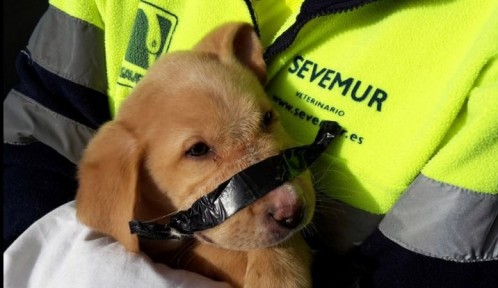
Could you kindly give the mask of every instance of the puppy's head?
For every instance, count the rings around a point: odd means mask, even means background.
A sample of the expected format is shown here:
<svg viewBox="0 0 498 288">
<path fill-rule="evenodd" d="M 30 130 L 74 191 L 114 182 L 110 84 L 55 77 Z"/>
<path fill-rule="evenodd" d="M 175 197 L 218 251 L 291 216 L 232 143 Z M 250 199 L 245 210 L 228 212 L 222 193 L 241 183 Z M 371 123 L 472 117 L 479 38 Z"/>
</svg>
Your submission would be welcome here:
<svg viewBox="0 0 498 288">
<path fill-rule="evenodd" d="M 192 51 L 170 53 L 159 59 L 126 100 L 115 119 L 102 127 L 87 148 L 80 164 L 79 177 L 80 185 L 77 197 L 77 215 L 81 221 L 97 230 L 111 235 L 132 251 L 139 251 L 138 238 L 130 233 L 127 222 L 133 219 L 151 219 L 189 208 L 195 200 L 215 189 L 218 185 L 243 169 L 293 146 L 283 130 L 263 88 L 266 77 L 261 45 L 251 26 L 243 23 L 231 23 L 217 29 L 203 39 Z M 229 249 L 246 250 L 270 246 L 281 242 L 310 221 L 314 208 L 314 196 L 308 172 L 277 188 L 217 226 L 194 234 L 198 240 Z"/>
</svg>

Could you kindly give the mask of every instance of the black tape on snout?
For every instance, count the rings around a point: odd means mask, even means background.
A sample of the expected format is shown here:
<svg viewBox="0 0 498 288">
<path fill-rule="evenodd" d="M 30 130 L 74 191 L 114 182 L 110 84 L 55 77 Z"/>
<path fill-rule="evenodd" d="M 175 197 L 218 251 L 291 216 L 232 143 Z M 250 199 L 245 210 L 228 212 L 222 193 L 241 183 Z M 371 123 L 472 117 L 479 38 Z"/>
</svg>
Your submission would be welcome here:
<svg viewBox="0 0 498 288">
<path fill-rule="evenodd" d="M 178 239 L 196 232 L 211 228 L 223 222 L 238 211 L 246 207 L 282 184 L 293 179 L 309 167 L 322 153 L 334 138 L 340 134 L 341 128 L 336 122 L 328 121 L 322 121 L 316 137 L 313 144 L 286 149 L 280 154 L 261 161 L 241 171 L 225 182 L 220 185 L 213 191 L 195 201 L 189 209 L 178 212 L 171 217 L 169 224 L 161 224 L 134 220 L 129 222 L 131 233 L 136 233 L 139 237 L 151 239 Z"/>
</svg>

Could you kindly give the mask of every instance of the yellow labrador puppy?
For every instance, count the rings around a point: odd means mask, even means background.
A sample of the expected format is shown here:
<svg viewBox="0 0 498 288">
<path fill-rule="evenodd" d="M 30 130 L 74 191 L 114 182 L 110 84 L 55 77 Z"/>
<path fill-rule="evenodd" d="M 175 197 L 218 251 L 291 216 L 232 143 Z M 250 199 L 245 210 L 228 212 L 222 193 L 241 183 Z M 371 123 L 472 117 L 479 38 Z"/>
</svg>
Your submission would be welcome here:
<svg viewBox="0 0 498 288">
<path fill-rule="evenodd" d="M 274 189 L 217 226 L 194 233 L 189 237 L 171 240 L 147 240 L 130 233 L 128 222 L 133 219 L 152 219 L 162 216 L 165 223 L 174 212 L 187 209 L 197 200 L 240 171 L 264 159 L 278 154 L 285 149 L 293 146 L 283 130 L 263 88 L 266 78 L 266 69 L 259 40 L 252 27 L 243 23 L 230 23 L 220 27 L 208 35 L 191 51 L 169 53 L 159 59 L 137 86 L 122 106 L 116 118 L 103 126 L 89 144 L 80 163 L 79 177 L 80 185 L 76 200 L 78 217 L 83 223 L 96 230 L 112 236 L 130 251 L 147 253 L 151 258 L 174 267 L 190 270 L 231 284 L 235 287 L 311 287 L 310 267 L 311 254 L 298 232 L 311 221 L 314 210 L 315 201 L 309 173 L 305 172 Z"/>
</svg>

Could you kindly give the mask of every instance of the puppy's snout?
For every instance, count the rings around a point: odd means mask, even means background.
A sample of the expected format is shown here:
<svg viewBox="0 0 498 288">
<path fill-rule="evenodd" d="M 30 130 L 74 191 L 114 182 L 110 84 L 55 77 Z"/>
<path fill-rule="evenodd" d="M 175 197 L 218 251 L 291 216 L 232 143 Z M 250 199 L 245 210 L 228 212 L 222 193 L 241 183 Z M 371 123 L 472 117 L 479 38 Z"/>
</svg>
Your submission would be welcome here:
<svg viewBox="0 0 498 288">
<path fill-rule="evenodd" d="M 300 224 L 304 217 L 304 210 L 303 206 L 301 202 L 297 202 L 293 204 L 276 207 L 268 211 L 268 215 L 279 225 L 283 227 L 288 229 L 292 229 L 296 228 Z"/>
<path fill-rule="evenodd" d="M 297 193 L 292 185 L 288 184 L 284 184 L 269 193 L 269 200 L 266 212 L 266 216 L 269 222 L 278 227 L 286 229 L 295 229 L 301 224 L 305 216 L 305 206 L 303 198 L 297 195 Z"/>
</svg>

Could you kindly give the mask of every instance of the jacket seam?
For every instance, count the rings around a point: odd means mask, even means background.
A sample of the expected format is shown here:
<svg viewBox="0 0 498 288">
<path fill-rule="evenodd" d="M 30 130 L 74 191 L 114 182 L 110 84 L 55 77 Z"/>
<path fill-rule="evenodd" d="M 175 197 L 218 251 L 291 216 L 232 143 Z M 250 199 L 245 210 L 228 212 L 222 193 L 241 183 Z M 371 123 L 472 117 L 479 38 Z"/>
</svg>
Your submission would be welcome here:
<svg viewBox="0 0 498 288">
<path fill-rule="evenodd" d="M 25 101 L 36 108 L 38 108 L 48 113 L 48 115 L 52 117 L 53 118 L 57 119 L 69 124 L 74 125 L 77 127 L 87 131 L 90 132 L 94 133 L 96 131 L 76 121 L 69 118 L 63 116 L 45 107 L 39 103 L 32 99 L 15 90 L 11 91 Z"/>
<path fill-rule="evenodd" d="M 399 245 L 415 253 L 435 258 L 445 260 L 462 263 L 472 263 L 492 261 L 498 260 L 498 257 L 493 256 L 489 258 L 480 257 L 476 256 L 472 256 L 471 259 L 463 259 L 446 256 L 437 255 L 419 248 L 417 248 L 405 243 L 399 239 L 386 233 L 380 226 L 379 229 L 385 237 L 389 239 Z"/>
<path fill-rule="evenodd" d="M 437 180 L 430 177 L 421 173 L 420 175 L 424 177 L 424 181 L 428 181 L 433 184 L 442 185 L 446 187 L 458 189 L 459 191 L 464 193 L 468 195 L 474 196 L 478 195 L 482 197 L 491 198 L 497 198 L 498 194 L 495 193 L 497 192 L 486 192 L 469 189 L 459 186 L 446 182 Z"/>
</svg>

